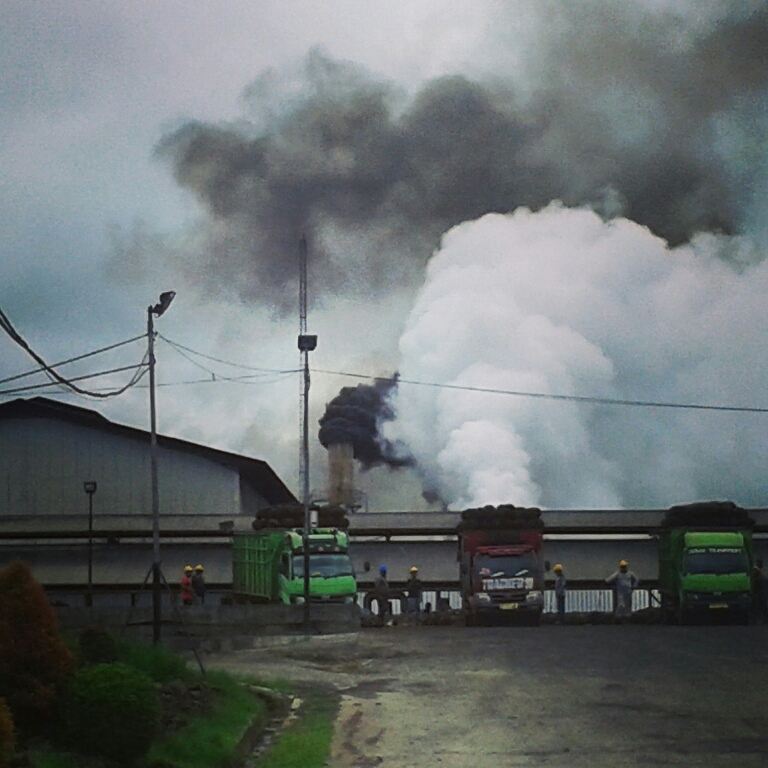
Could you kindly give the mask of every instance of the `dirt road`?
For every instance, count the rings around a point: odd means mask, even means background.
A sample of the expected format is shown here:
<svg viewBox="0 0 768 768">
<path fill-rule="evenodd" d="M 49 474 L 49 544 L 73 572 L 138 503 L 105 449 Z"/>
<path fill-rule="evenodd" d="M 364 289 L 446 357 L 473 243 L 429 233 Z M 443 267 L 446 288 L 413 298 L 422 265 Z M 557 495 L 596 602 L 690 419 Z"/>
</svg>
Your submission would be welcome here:
<svg viewBox="0 0 768 768">
<path fill-rule="evenodd" d="M 396 627 L 365 631 L 355 638 L 322 638 L 275 648 L 244 651 L 213 657 L 212 664 L 230 669 L 309 682 L 333 683 L 343 694 L 330 765 L 334 768 L 504 768 L 508 766 L 553 766 L 558 768 L 660 766 L 763 768 L 768 762 L 768 627 L 548 626 L 539 628 Z"/>
</svg>

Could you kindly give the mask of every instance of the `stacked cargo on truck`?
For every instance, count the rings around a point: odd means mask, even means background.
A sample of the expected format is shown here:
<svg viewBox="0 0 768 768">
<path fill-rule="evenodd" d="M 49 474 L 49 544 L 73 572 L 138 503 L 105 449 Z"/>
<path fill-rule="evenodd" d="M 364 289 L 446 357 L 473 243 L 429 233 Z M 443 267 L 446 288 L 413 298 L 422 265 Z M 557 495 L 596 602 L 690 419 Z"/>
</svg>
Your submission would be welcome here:
<svg viewBox="0 0 768 768">
<path fill-rule="evenodd" d="M 236 595 L 254 600 L 281 602 L 287 605 L 304 603 L 304 569 L 305 559 L 302 508 L 293 506 L 261 509 L 253 523 L 254 532 L 250 533 L 236 533 L 233 538 L 233 587 Z M 343 511 L 336 508 L 326 508 L 317 511 L 319 525 L 311 530 L 307 538 L 309 570 L 309 595 L 312 602 L 335 603 L 352 603 L 356 601 L 357 586 L 349 549 L 348 521 Z"/>
<path fill-rule="evenodd" d="M 665 515 L 659 537 L 659 581 L 662 606 L 667 620 L 685 623 L 692 619 L 725 616 L 748 623 L 752 600 L 751 574 L 754 561 L 752 535 L 754 522 L 745 510 L 730 502 L 704 502 L 671 507 Z"/>
<path fill-rule="evenodd" d="M 496 618 L 516 616 L 529 623 L 538 624 L 542 615 L 545 565 L 542 557 L 543 523 L 539 509 L 502 505 L 464 510 L 457 528 L 463 607 L 469 624 L 477 624 Z"/>
</svg>

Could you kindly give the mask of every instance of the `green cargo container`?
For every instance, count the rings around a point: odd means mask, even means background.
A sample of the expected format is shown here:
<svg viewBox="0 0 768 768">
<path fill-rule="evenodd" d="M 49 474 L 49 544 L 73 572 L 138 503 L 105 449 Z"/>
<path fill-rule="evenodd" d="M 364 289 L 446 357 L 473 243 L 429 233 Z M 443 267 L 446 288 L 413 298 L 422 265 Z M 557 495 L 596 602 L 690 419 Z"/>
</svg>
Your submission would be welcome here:
<svg viewBox="0 0 768 768">
<path fill-rule="evenodd" d="M 236 594 L 267 601 L 278 601 L 288 604 L 298 604 L 304 601 L 304 572 L 303 541 L 301 531 L 289 529 L 265 529 L 252 533 L 236 534 L 233 538 L 233 589 Z M 349 539 L 346 532 L 335 529 L 313 529 L 309 539 L 310 580 L 310 597 L 311 601 L 354 603 L 357 587 L 353 567 L 348 553 Z"/>
<path fill-rule="evenodd" d="M 751 603 L 751 591 L 750 576 L 753 559 L 752 533 L 750 529 L 698 531 L 682 527 L 664 529 L 659 538 L 659 580 L 663 606 L 669 619 L 674 619 L 681 623 L 696 616 L 728 614 L 742 621 L 747 621 Z"/>
<path fill-rule="evenodd" d="M 246 595 L 267 601 L 276 600 L 279 592 L 278 571 L 281 554 L 285 547 L 285 533 L 281 531 L 265 531 L 253 533 L 236 534 L 233 539 L 233 589 L 236 594 Z"/>
</svg>

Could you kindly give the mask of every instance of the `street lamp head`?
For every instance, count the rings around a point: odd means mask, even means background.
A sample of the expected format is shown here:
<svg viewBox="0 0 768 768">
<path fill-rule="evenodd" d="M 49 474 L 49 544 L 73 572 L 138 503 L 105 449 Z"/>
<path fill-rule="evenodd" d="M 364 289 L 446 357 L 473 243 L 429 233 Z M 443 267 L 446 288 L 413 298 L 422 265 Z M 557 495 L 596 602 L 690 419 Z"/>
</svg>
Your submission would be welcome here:
<svg viewBox="0 0 768 768">
<path fill-rule="evenodd" d="M 162 316 L 169 307 L 173 300 L 176 294 L 174 291 L 168 291 L 160 294 L 159 301 L 155 306 L 151 308 L 151 312 L 158 317 Z"/>
<path fill-rule="evenodd" d="M 86 481 L 83 483 L 84 491 L 90 495 L 95 493 L 97 489 L 97 481 Z"/>
</svg>

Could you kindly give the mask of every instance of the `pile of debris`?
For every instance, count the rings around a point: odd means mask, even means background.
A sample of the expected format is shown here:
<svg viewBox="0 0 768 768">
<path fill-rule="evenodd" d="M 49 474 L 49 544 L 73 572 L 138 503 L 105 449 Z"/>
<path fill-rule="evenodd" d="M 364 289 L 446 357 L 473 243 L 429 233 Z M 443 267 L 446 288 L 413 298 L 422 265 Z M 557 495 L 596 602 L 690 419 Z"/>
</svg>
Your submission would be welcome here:
<svg viewBox="0 0 768 768">
<path fill-rule="evenodd" d="M 509 530 L 513 529 L 542 530 L 544 526 L 541 516 L 541 510 L 537 508 L 516 507 L 510 504 L 495 506 L 488 505 L 483 507 L 467 509 L 461 513 L 461 519 L 456 530 L 477 530 L 500 529 Z"/>
<path fill-rule="evenodd" d="M 745 528 L 750 529 L 754 527 L 754 521 L 744 509 L 729 501 L 709 501 L 673 506 L 667 511 L 661 524 L 664 528 L 687 527 L 694 526 L 699 529 L 714 528 Z"/>
<path fill-rule="evenodd" d="M 285 529 L 304 528 L 304 510 L 302 506 L 297 504 L 286 504 L 267 507 L 259 510 L 252 524 L 253 530 L 274 529 Z M 349 521 L 346 515 L 346 511 L 342 506 L 328 506 L 313 508 L 317 515 L 318 527 L 325 528 L 332 528 L 346 530 L 349 526 Z"/>
</svg>

